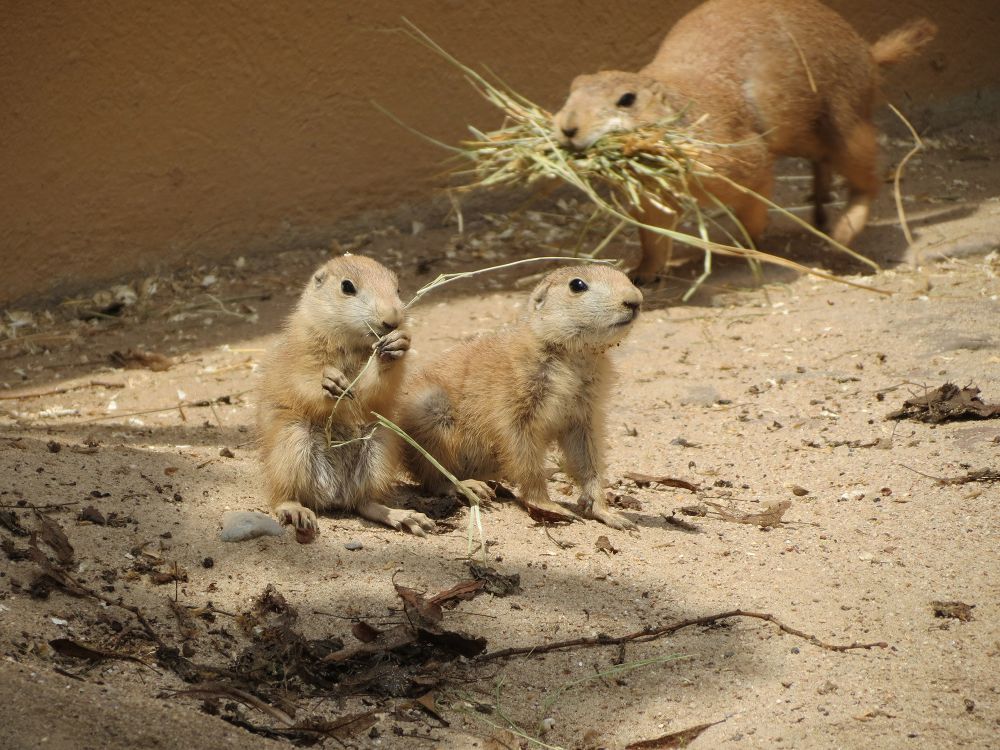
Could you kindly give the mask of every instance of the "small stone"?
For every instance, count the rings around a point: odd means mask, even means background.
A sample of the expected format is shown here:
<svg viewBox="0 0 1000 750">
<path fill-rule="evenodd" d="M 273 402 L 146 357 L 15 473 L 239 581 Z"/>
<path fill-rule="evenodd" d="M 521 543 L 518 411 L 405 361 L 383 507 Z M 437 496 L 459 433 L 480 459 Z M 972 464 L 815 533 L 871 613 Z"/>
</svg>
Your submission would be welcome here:
<svg viewBox="0 0 1000 750">
<path fill-rule="evenodd" d="M 209 569 L 214 567 L 214 559 L 211 557 L 205 557 L 202 562 L 203 568 Z"/>
<path fill-rule="evenodd" d="M 809 490 L 801 486 L 797 485 L 793 485 L 791 488 L 791 492 L 796 496 L 800 497 L 805 496 L 809 494 Z"/>
<path fill-rule="evenodd" d="M 219 454 L 221 457 L 228 458 L 233 458 L 236 456 L 231 449 L 227 447 L 220 448 Z"/>
<path fill-rule="evenodd" d="M 222 527 L 220 539 L 227 542 L 239 542 L 262 536 L 279 536 L 283 533 L 283 529 L 273 517 L 257 512 L 234 511 L 229 511 L 223 514 Z"/>
<path fill-rule="evenodd" d="M 183 656 L 188 657 L 192 657 L 195 653 L 195 649 L 193 645 L 190 641 L 185 641 L 182 646 L 182 652 Z"/>
<path fill-rule="evenodd" d="M 344 545 L 347 550 L 353 551 L 362 550 L 363 546 L 362 542 L 358 540 L 350 540 Z"/>
<path fill-rule="evenodd" d="M 47 443 L 47 449 L 52 453 L 57 453 L 61 451 L 62 445 L 58 442 L 53 440 Z"/>
</svg>

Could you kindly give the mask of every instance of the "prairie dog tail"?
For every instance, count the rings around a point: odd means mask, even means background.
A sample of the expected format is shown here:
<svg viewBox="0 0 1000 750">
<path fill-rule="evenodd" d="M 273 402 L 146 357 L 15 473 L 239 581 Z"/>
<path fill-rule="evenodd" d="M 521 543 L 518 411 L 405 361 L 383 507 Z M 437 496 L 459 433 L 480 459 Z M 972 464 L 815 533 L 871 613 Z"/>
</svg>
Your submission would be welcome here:
<svg viewBox="0 0 1000 750">
<path fill-rule="evenodd" d="M 878 66 L 889 66 L 894 65 L 918 54 L 937 34 L 937 25 L 925 18 L 919 18 L 911 21 L 903 26 L 885 35 L 873 44 L 871 48 L 872 56 Z"/>
</svg>

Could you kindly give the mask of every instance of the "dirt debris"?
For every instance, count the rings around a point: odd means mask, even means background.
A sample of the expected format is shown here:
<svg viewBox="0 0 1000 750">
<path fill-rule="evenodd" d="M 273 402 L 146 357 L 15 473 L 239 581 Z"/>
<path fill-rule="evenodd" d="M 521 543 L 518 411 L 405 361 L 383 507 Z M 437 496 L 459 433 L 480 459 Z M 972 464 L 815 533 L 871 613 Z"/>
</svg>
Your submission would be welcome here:
<svg viewBox="0 0 1000 750">
<path fill-rule="evenodd" d="M 989 419 L 1000 418 L 1000 404 L 987 404 L 980 398 L 980 388 L 973 386 L 960 387 L 952 383 L 947 383 L 919 396 L 914 396 L 904 401 L 902 408 L 888 414 L 885 419 L 892 420 L 907 419 L 934 424 L 957 420 L 976 419 Z"/>
</svg>

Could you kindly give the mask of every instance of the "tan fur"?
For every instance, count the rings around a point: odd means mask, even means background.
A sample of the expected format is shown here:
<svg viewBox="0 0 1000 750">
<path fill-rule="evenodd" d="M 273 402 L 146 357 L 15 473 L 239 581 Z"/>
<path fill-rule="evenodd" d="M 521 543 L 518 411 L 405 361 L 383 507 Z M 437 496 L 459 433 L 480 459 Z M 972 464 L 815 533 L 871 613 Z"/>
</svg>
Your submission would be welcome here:
<svg viewBox="0 0 1000 750">
<path fill-rule="evenodd" d="M 364 257 L 347 255 L 328 261 L 310 278 L 281 336 L 265 360 L 259 395 L 258 420 L 264 481 L 270 505 L 280 520 L 299 529 L 318 530 L 315 512 L 328 508 L 347 510 L 397 529 L 404 527 L 421 536 L 434 524 L 420 513 L 386 508 L 382 502 L 391 492 L 398 465 L 398 445 L 384 429 L 374 428 L 372 410 L 391 418 L 404 370 L 404 354 L 409 348 L 409 334 L 400 328 L 405 322 L 394 273 L 375 261 Z M 343 286 L 347 281 L 355 288 L 353 294 Z M 328 438 L 341 445 L 328 446 Z"/>
<path fill-rule="evenodd" d="M 878 96 L 878 68 L 910 57 L 933 38 L 937 27 L 921 18 L 869 46 L 840 15 L 816 0 L 709 0 L 679 20 L 664 39 L 654 60 L 638 73 L 607 71 L 574 79 L 566 104 L 554 117 L 555 135 L 567 146 L 583 149 L 611 130 L 629 129 L 680 113 L 702 139 L 712 143 L 737 145 L 707 149 L 703 162 L 716 171 L 768 199 L 772 194 L 774 156 L 801 156 L 814 162 L 816 224 L 824 228 L 831 172 L 842 174 L 849 188 L 848 206 L 831 233 L 838 242 L 849 244 L 866 223 L 871 203 L 879 188 L 876 131 L 871 118 Z M 767 223 L 767 205 L 720 180 L 706 180 L 696 197 L 706 205 L 713 205 L 708 193 L 730 206 L 753 240 L 758 241 Z M 672 246 L 670 240 L 649 230 L 641 232 L 643 256 L 634 273 L 637 279 L 653 278 L 671 258 Z M 636 215 L 642 222 L 671 229 L 677 218 L 648 205 Z M 618 106 L 626 92 L 636 97 L 631 106 Z"/>
<path fill-rule="evenodd" d="M 634 523 L 608 509 L 605 498 L 603 453 L 605 409 L 613 372 L 606 351 L 626 336 L 642 302 L 642 295 L 622 272 L 603 266 L 563 268 L 547 275 L 531 294 L 526 314 L 514 327 L 482 336 L 451 349 L 422 369 L 408 388 L 400 409 L 400 425 L 426 450 L 478 494 L 488 495 L 482 480 L 506 479 L 519 485 L 521 504 L 568 516 L 568 512 L 548 498 L 544 458 L 550 444 L 557 443 L 565 459 L 565 469 L 583 490 L 578 504 L 582 513 L 616 528 L 634 528 Z M 404 463 L 427 492 L 448 492 L 449 484 L 417 451 L 404 446 Z M 569 286 L 580 279 L 589 288 L 575 293 Z"/>
</svg>

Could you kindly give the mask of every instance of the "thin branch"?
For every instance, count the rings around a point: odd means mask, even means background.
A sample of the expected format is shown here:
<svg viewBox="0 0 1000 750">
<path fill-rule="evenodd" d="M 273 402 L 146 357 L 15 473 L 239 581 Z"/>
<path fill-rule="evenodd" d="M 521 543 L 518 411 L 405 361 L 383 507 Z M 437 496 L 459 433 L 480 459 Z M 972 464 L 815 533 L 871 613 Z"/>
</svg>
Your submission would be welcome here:
<svg viewBox="0 0 1000 750">
<path fill-rule="evenodd" d="M 522 655 L 536 654 L 575 648 L 607 646 L 633 642 L 646 642 L 654 640 L 688 627 L 713 624 L 719 621 L 736 617 L 743 617 L 764 620 L 772 623 L 785 633 L 804 639 L 823 649 L 840 652 L 858 649 L 887 648 L 887 642 L 839 644 L 829 644 L 812 635 L 786 625 L 771 614 L 735 609 L 722 613 L 684 620 L 655 628 L 648 628 L 625 635 L 614 637 L 603 635 L 566 640 L 531 646 L 510 648 L 485 654 L 477 658 L 477 661 L 488 661 Z"/>
</svg>

